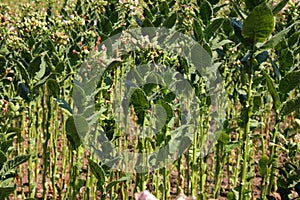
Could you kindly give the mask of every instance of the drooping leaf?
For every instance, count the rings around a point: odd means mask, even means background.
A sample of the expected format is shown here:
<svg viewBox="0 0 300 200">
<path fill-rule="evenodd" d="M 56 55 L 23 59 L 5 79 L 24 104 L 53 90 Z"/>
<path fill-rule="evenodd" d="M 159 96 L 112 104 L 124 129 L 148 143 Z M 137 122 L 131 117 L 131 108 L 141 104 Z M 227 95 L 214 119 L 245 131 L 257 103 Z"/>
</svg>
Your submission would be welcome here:
<svg viewBox="0 0 300 200">
<path fill-rule="evenodd" d="M 274 28 L 274 18 L 271 9 L 264 3 L 262 3 L 254 8 L 253 10 L 245 20 L 243 24 L 242 30 L 242 34 L 245 39 L 246 40 L 254 45 L 255 44 L 259 42 L 264 42 L 269 36 L 272 32 Z"/>
<path fill-rule="evenodd" d="M 101 15 L 101 25 L 103 33 L 104 33 L 108 35 L 112 32 L 113 28 L 111 21 L 104 15 Z"/>
<path fill-rule="evenodd" d="M 143 26 L 143 23 L 138 16 L 135 16 L 135 19 L 138 25 L 141 27 Z"/>
<path fill-rule="evenodd" d="M 212 21 L 211 22 L 206 28 L 204 31 L 205 37 L 208 41 L 214 33 L 221 27 L 224 21 L 224 18 L 217 18 Z"/>
<path fill-rule="evenodd" d="M 29 83 L 30 81 L 30 76 L 26 68 L 29 66 L 25 67 L 24 64 L 22 62 L 16 61 L 16 65 L 21 74 L 22 78 L 23 79 L 24 79 L 26 83 Z"/>
<path fill-rule="evenodd" d="M 260 64 L 266 61 L 269 55 L 269 52 L 268 51 L 264 51 L 260 53 L 255 56 L 256 61 L 257 59 L 258 64 Z"/>
<path fill-rule="evenodd" d="M 146 109 L 148 109 L 149 105 L 149 103 L 145 94 L 141 89 L 136 89 L 133 93 L 130 99 L 130 104 L 133 105 L 135 112 L 137 115 L 138 119 L 137 123 L 141 125 L 142 125 L 144 121 L 145 113 Z"/>
<path fill-rule="evenodd" d="M 229 133 L 228 135 L 226 132 L 222 131 L 218 139 L 218 141 L 225 145 L 227 145 L 229 143 L 230 139 Z"/>
<path fill-rule="evenodd" d="M 267 49 L 274 48 L 281 42 L 284 37 L 285 39 L 285 37 L 290 30 L 290 28 L 286 28 L 275 35 L 270 39 L 263 44 L 260 48 L 263 49 Z"/>
<path fill-rule="evenodd" d="M 281 115 L 284 116 L 293 112 L 299 109 L 300 107 L 300 96 L 297 97 L 288 101 L 284 103 L 282 108 L 280 112 Z"/>
<path fill-rule="evenodd" d="M 196 40 L 197 41 L 201 41 L 203 38 L 202 26 L 200 24 L 199 20 L 195 19 L 194 18 L 193 24 L 193 28 L 194 36 Z"/>
<path fill-rule="evenodd" d="M 212 16 L 213 10 L 211 4 L 206 0 L 202 1 L 199 2 L 201 2 L 200 7 L 200 15 L 201 19 L 206 26 L 210 20 Z"/>
<path fill-rule="evenodd" d="M 153 16 L 150 10 L 146 7 L 145 8 L 144 6 L 143 11 L 145 18 L 148 18 L 151 22 L 153 20 Z"/>
<path fill-rule="evenodd" d="M 102 167 L 100 166 L 95 162 L 89 158 L 88 159 L 89 167 L 90 167 L 92 174 L 96 177 L 100 184 L 104 184 L 106 182 L 106 178 L 105 173 Z"/>
<path fill-rule="evenodd" d="M 298 71 L 294 71 L 287 74 L 282 78 L 279 84 L 279 91 L 284 94 L 288 93 L 300 84 L 300 70 L 296 70 Z"/>
<path fill-rule="evenodd" d="M 108 192 L 115 186 L 121 183 L 121 182 L 125 182 L 130 180 L 130 177 L 128 176 L 124 176 L 126 177 L 123 177 L 115 181 L 110 182 L 107 186 L 106 189 L 107 193 Z"/>
<path fill-rule="evenodd" d="M 46 71 L 46 65 L 47 65 L 44 58 L 44 55 L 40 55 L 36 57 L 35 57 L 32 62 L 31 61 L 27 70 L 30 76 L 36 80 L 40 80 L 44 75 Z"/>
<path fill-rule="evenodd" d="M 73 149 L 76 150 L 81 144 L 81 140 L 80 136 L 84 137 L 88 131 L 89 129 L 88 123 L 87 122 L 85 118 L 79 115 L 73 115 L 68 118 L 66 122 L 66 129 L 68 140 L 69 140 L 71 144 Z"/>
<path fill-rule="evenodd" d="M 66 111 L 68 115 L 72 115 L 73 113 L 73 111 L 68 103 L 63 99 L 56 99 L 56 101 L 58 104 L 58 105 L 62 110 Z"/>
<path fill-rule="evenodd" d="M 30 90 L 29 89 L 25 84 L 26 83 L 21 82 L 19 85 L 19 94 L 25 101 L 29 101 L 29 94 Z"/>
<path fill-rule="evenodd" d="M 58 97 L 60 92 L 59 85 L 56 80 L 52 79 L 48 79 L 50 80 L 47 80 L 46 85 L 47 85 L 48 95 L 56 97 Z"/>
<path fill-rule="evenodd" d="M 175 24 L 177 19 L 177 15 L 178 15 L 175 11 L 173 14 L 164 21 L 163 26 L 167 28 L 172 28 Z"/>
<path fill-rule="evenodd" d="M 290 0 L 281 0 L 280 2 L 275 5 L 272 9 L 272 10 L 274 16 L 282 10 L 289 1 Z"/>
<path fill-rule="evenodd" d="M 281 74 L 279 69 L 276 63 L 270 58 L 270 62 L 275 73 L 276 77 L 280 80 L 281 80 Z"/>
<path fill-rule="evenodd" d="M 266 80 L 268 88 L 269 91 L 271 95 L 273 100 L 273 104 L 276 109 L 279 109 L 281 105 L 281 103 L 279 95 L 275 87 L 273 82 L 270 77 L 267 73 L 268 72 L 262 71 Z"/>
</svg>

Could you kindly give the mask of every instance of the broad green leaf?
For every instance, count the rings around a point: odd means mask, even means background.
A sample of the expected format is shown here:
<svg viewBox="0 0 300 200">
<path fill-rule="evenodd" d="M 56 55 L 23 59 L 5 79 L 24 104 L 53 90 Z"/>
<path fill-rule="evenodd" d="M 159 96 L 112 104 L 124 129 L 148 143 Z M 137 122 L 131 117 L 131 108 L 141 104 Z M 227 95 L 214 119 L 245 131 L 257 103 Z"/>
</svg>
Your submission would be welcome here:
<svg viewBox="0 0 300 200">
<path fill-rule="evenodd" d="M 211 19 L 213 11 L 211 4 L 206 0 L 202 1 L 201 0 L 200 11 L 200 15 L 201 19 L 206 26 L 208 23 Z"/>
<path fill-rule="evenodd" d="M 24 79 L 26 83 L 29 83 L 30 81 L 30 76 L 26 68 L 21 62 L 17 61 L 16 60 L 16 65 L 18 69 L 19 70 L 22 77 L 22 79 Z"/>
<path fill-rule="evenodd" d="M 194 36 L 196 40 L 197 41 L 201 41 L 203 38 L 203 34 L 202 27 L 198 19 L 194 19 L 193 24 L 193 30 Z"/>
<path fill-rule="evenodd" d="M 245 39 L 246 40 L 253 44 L 253 45 L 259 42 L 264 42 L 269 36 L 272 32 L 274 28 L 274 18 L 271 9 L 264 3 L 255 7 L 251 13 L 249 15 L 244 21 L 242 28 L 242 35 Z"/>
<path fill-rule="evenodd" d="M 151 22 L 153 20 L 153 16 L 150 10 L 146 7 L 143 8 L 144 13 L 143 11 L 145 18 L 148 18 Z"/>
<path fill-rule="evenodd" d="M 279 84 L 279 91 L 284 94 L 286 94 L 295 88 L 300 84 L 300 70 L 296 70 L 298 71 L 294 71 L 287 74 L 282 78 Z"/>
<path fill-rule="evenodd" d="M 159 104 L 164 108 L 162 109 L 165 109 L 167 115 L 166 118 L 166 123 L 170 123 L 168 122 L 172 119 L 173 115 L 173 110 L 171 106 L 166 102 L 162 100 L 159 100 L 158 103 Z"/>
<path fill-rule="evenodd" d="M 50 80 L 47 80 L 46 85 L 47 85 L 48 95 L 56 97 L 58 97 L 60 92 L 59 85 L 56 80 L 52 79 L 48 79 Z"/>
<path fill-rule="evenodd" d="M 249 9 L 251 11 L 257 6 L 262 3 L 264 3 L 267 1 L 265 0 L 245 0 L 245 2 L 247 9 Z"/>
<path fill-rule="evenodd" d="M 160 12 L 165 16 L 168 16 L 169 12 L 169 7 L 167 1 L 161 1 L 159 5 L 160 5 L 159 8 Z"/>
<path fill-rule="evenodd" d="M 154 24 L 151 26 L 157 27 L 161 25 L 164 19 L 164 16 L 163 15 L 160 15 L 156 16 L 156 17 L 152 24 Z"/>
<path fill-rule="evenodd" d="M 167 28 L 172 28 L 175 24 L 177 19 L 177 15 L 178 15 L 175 11 L 173 14 L 164 21 L 163 26 Z"/>
<path fill-rule="evenodd" d="M 74 108 L 75 106 L 78 110 L 77 113 L 83 113 L 85 106 L 86 99 L 86 95 L 85 91 L 79 86 L 80 85 L 74 84 L 72 94 L 72 98 L 74 102 Z"/>
<path fill-rule="evenodd" d="M 143 27 L 153 27 L 153 25 L 151 21 L 147 18 L 145 18 L 145 20 L 143 22 Z"/>
<path fill-rule="evenodd" d="M 290 28 L 286 28 L 275 35 L 270 39 L 263 44 L 260 48 L 263 49 L 275 48 L 276 46 L 277 45 L 284 39 L 286 35 L 290 30 Z"/>
<path fill-rule="evenodd" d="M 111 22 L 105 15 L 101 15 L 101 24 L 103 33 L 108 34 L 109 34 L 113 31 L 113 27 Z"/>
<path fill-rule="evenodd" d="M 273 104 L 276 109 L 279 109 L 281 105 L 280 98 L 278 93 L 276 89 L 275 88 L 274 84 L 270 77 L 266 71 L 262 71 L 262 73 L 263 73 L 267 83 L 268 89 L 271 95 L 273 100 Z"/>
<path fill-rule="evenodd" d="M 281 0 L 280 2 L 275 5 L 272 9 L 272 10 L 274 16 L 282 10 L 289 1 L 290 0 Z"/>
<path fill-rule="evenodd" d="M 258 165 L 259 170 L 260 174 L 262 177 L 266 176 L 268 167 L 269 157 L 267 155 L 263 155 L 260 159 Z"/>
<path fill-rule="evenodd" d="M 79 115 L 74 115 L 70 117 L 69 117 L 66 122 L 66 130 L 68 138 L 74 150 L 75 150 L 81 145 L 81 141 L 80 136 L 84 137 L 88 131 L 89 129 L 88 123 L 87 122 L 85 118 Z"/>
<path fill-rule="evenodd" d="M 136 113 L 138 118 L 138 122 L 137 123 L 141 125 L 143 124 L 144 120 L 145 111 L 149 108 L 149 103 L 147 98 L 145 94 L 142 90 L 138 88 L 133 93 L 130 99 L 130 104 L 133 105 L 135 112 Z"/>
<path fill-rule="evenodd" d="M 40 80 L 44 75 L 46 71 L 46 63 L 44 57 L 44 55 L 40 55 L 35 58 L 34 58 L 32 62 L 31 61 L 27 70 L 30 76 L 36 80 Z"/>
<path fill-rule="evenodd" d="M 97 179 L 100 183 L 101 184 L 105 184 L 106 180 L 105 172 L 104 171 L 102 167 L 100 166 L 95 162 L 89 158 L 88 159 L 89 166 L 90 168 L 92 173 Z"/>
<path fill-rule="evenodd" d="M 67 112 L 68 115 L 72 115 L 73 113 L 73 111 L 67 102 L 63 99 L 56 99 L 56 103 L 57 102 L 59 107 L 63 110 Z"/>
<path fill-rule="evenodd" d="M 284 103 L 282 108 L 280 112 L 281 115 L 284 116 L 293 112 L 299 109 L 300 109 L 300 96 L 297 97 Z"/>
<path fill-rule="evenodd" d="M 119 12 L 117 9 L 116 11 L 112 12 L 109 18 L 109 19 L 112 21 L 110 22 L 114 24 L 118 22 L 119 18 Z"/>
<path fill-rule="evenodd" d="M 204 31 L 205 37 L 208 41 L 214 33 L 221 27 L 224 21 L 224 18 L 217 18 L 212 21 L 211 22 L 205 29 Z"/>
</svg>

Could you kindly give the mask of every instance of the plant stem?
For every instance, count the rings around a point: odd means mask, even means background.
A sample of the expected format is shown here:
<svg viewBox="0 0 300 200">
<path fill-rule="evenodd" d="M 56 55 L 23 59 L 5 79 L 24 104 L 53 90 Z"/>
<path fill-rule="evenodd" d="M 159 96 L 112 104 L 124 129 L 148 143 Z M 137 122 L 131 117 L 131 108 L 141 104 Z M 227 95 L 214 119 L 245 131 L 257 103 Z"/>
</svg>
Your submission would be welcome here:
<svg viewBox="0 0 300 200">
<path fill-rule="evenodd" d="M 251 52 L 250 64 L 250 68 L 248 80 L 247 94 L 246 115 L 246 123 L 244 128 L 243 141 L 243 161 L 241 179 L 241 185 L 239 193 L 239 197 L 241 200 L 246 199 L 247 199 L 245 194 L 246 190 L 248 187 L 249 183 L 247 183 L 248 170 L 250 147 L 250 132 L 251 134 L 250 125 L 250 120 L 252 116 L 252 110 L 253 104 L 252 95 L 253 73 L 253 59 L 254 61 L 253 53 L 255 52 Z"/>
</svg>

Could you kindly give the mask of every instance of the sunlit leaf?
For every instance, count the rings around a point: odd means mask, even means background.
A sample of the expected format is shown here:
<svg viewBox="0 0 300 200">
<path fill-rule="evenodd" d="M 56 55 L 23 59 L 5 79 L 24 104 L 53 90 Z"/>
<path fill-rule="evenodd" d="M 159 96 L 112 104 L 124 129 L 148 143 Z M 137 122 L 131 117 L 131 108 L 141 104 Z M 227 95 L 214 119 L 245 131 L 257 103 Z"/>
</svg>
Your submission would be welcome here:
<svg viewBox="0 0 300 200">
<path fill-rule="evenodd" d="M 259 42 L 263 42 L 269 37 L 272 32 L 274 28 L 274 18 L 271 10 L 267 5 L 263 3 L 255 7 L 253 10 L 245 20 L 243 24 L 242 30 L 242 34 L 245 39 L 253 44 L 253 45 Z"/>
</svg>

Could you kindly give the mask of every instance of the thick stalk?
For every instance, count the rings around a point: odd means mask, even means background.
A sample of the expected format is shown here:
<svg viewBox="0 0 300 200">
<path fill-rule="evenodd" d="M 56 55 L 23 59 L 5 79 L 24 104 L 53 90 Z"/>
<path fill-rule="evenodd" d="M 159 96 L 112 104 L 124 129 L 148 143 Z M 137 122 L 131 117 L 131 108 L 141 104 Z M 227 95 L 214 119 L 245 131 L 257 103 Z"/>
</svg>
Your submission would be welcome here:
<svg viewBox="0 0 300 200">
<path fill-rule="evenodd" d="M 245 192 L 249 183 L 247 183 L 248 167 L 250 148 L 250 132 L 251 134 L 250 127 L 250 120 L 252 116 L 252 109 L 253 105 L 252 94 L 253 72 L 253 62 L 254 58 L 253 56 L 253 52 L 251 52 L 249 77 L 248 78 L 247 95 L 246 116 L 246 123 L 244 128 L 243 141 L 243 161 L 241 179 L 241 185 L 239 193 L 239 198 L 242 200 L 247 198 L 245 194 Z"/>
</svg>

